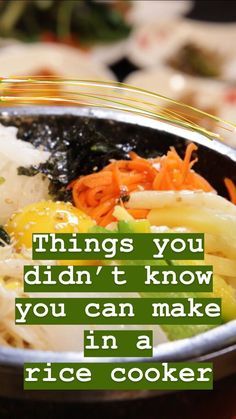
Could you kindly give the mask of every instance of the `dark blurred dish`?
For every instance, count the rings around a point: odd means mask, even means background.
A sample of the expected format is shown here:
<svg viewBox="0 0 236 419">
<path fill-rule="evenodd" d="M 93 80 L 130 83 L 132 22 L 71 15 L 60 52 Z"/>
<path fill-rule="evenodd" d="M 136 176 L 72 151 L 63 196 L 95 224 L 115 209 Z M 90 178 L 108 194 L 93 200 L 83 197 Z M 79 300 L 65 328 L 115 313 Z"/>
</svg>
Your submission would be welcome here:
<svg viewBox="0 0 236 419">
<path fill-rule="evenodd" d="M 235 81 L 236 31 L 236 24 L 219 24 L 191 21 L 179 18 L 150 24 L 144 24 L 136 28 L 132 33 L 127 47 L 129 59 L 136 65 L 144 68 L 162 65 L 169 65 L 180 70 L 184 73 L 204 77 Z"/>
<path fill-rule="evenodd" d="M 170 66 L 185 73 L 195 76 L 209 77 L 216 78 L 221 75 L 223 58 L 219 53 L 209 50 L 206 48 L 198 46 L 192 43 L 187 43 L 178 50 L 167 62 Z"/>
</svg>

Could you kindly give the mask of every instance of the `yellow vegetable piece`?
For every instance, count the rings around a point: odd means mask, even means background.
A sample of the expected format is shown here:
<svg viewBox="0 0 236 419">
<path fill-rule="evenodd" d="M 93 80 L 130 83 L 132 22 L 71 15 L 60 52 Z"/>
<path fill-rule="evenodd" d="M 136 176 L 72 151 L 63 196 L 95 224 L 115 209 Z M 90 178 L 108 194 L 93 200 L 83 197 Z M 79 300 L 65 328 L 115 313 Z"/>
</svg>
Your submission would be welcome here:
<svg viewBox="0 0 236 419">
<path fill-rule="evenodd" d="M 221 298 L 222 300 L 222 317 L 225 322 L 236 319 L 236 296 L 235 289 L 226 282 L 223 278 L 218 275 L 214 274 L 213 279 L 213 292 L 211 293 L 202 293 L 202 296 L 209 297 L 217 298 Z"/>
<path fill-rule="evenodd" d="M 32 246 L 32 233 L 86 233 L 95 223 L 91 218 L 80 210 L 74 207 L 72 204 L 63 202 L 42 201 L 37 203 L 29 205 L 11 216 L 5 227 L 8 234 L 11 234 L 16 243 L 16 247 L 19 251 L 22 247 L 31 248 Z"/>
<path fill-rule="evenodd" d="M 236 290 L 224 280 L 220 275 L 214 274 L 213 277 L 213 292 L 208 292 L 196 293 L 197 297 L 202 298 L 202 297 L 211 298 L 221 298 L 222 302 L 222 317 L 224 322 L 236 319 Z M 205 265 L 205 262 L 200 260 L 199 261 L 195 260 L 187 260 L 183 261 L 174 261 L 174 265 Z M 213 273 L 214 271 L 214 264 L 213 266 Z"/>
</svg>

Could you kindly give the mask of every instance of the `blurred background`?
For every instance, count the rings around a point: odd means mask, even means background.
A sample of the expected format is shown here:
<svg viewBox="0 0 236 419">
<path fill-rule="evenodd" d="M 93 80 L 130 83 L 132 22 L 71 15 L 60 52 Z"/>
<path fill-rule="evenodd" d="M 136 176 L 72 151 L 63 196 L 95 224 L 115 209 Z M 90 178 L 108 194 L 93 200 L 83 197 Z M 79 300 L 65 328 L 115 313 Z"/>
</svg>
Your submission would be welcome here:
<svg viewBox="0 0 236 419">
<path fill-rule="evenodd" d="M 236 4 L 234 0 L 209 1 L 171 0 L 160 1 L 124 0 L 105 1 L 79 0 L 0 0 L 0 76 L 26 76 L 31 75 L 73 77 L 92 80 L 96 79 L 122 81 L 143 89 L 151 90 L 236 123 Z M 48 405 L 40 409 L 32 402 L 26 403 L 19 401 L 0 400 L 0 418 L 65 418 L 68 413 L 71 417 L 108 417 L 127 418 L 163 419 L 167 418 L 194 419 L 236 419 L 236 404 L 235 400 L 236 378 L 234 376 L 217 383 L 213 392 L 183 392 L 153 399 L 98 405 L 67 406 L 62 404 L 58 406 Z M 231 145 L 236 147 L 236 135 L 231 137 Z M 204 127 L 208 120 L 203 118 L 201 123 Z M 214 125 L 205 127 L 214 131 Z"/>
<path fill-rule="evenodd" d="M 73 77 L 84 79 L 117 80 L 167 96 L 232 122 L 236 121 L 236 4 L 233 0 L 211 1 L 172 0 L 142 1 L 121 0 L 107 1 L 85 0 L 0 0 L 0 76 L 32 75 Z M 204 117 L 200 122 L 203 126 L 207 123 Z M 231 145 L 236 146 L 236 141 L 232 137 Z M 207 129 L 214 130 L 214 126 L 206 126 Z"/>
</svg>

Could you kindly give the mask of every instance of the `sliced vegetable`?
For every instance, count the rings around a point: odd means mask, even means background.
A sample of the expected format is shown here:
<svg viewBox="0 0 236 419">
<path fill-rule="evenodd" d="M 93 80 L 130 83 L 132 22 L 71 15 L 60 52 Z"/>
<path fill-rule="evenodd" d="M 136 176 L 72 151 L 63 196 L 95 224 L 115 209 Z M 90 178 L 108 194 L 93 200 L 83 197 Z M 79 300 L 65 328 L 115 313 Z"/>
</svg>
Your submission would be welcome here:
<svg viewBox="0 0 236 419">
<path fill-rule="evenodd" d="M 210 192 L 196 191 L 183 190 L 181 191 L 150 191 L 134 192 L 130 194 L 130 198 L 127 204 L 128 208 L 142 209 L 143 208 L 153 209 L 158 208 L 171 207 L 172 209 L 176 207 L 184 207 L 193 206 L 198 208 L 202 207 L 212 209 L 223 211 L 227 214 L 236 215 L 236 206 L 231 203 L 224 198 L 220 196 L 215 193 Z"/>
<path fill-rule="evenodd" d="M 93 226 L 90 230 L 89 228 L 89 233 L 109 233 L 112 232 L 107 229 L 103 227 L 99 226 Z"/>
<path fill-rule="evenodd" d="M 179 293 L 140 293 L 141 297 L 148 298 L 156 298 L 160 297 L 175 298 L 190 298 L 188 297 L 197 298 L 222 298 L 222 316 L 223 322 L 225 322 L 236 319 L 236 293 L 234 289 L 222 278 L 218 275 L 214 274 L 213 285 L 213 293 L 195 293 L 191 292 Z M 209 325 L 162 325 L 162 328 L 167 335 L 170 340 L 174 340 L 186 338 L 202 333 L 214 327 L 215 326 Z M 182 264 L 190 265 L 201 264 L 201 261 L 172 261 L 172 264 L 177 265 L 175 264 L 181 265 Z"/>
<path fill-rule="evenodd" d="M 210 234 L 206 233 L 205 236 L 205 250 L 206 254 L 215 254 L 227 256 L 228 258 L 236 260 L 236 243 L 232 242 L 232 240 L 228 238 L 227 232 L 223 237 L 216 234 Z"/>
<path fill-rule="evenodd" d="M 113 212 L 113 217 L 114 217 L 118 220 L 129 221 L 133 220 L 133 218 L 125 208 L 121 206 L 116 205 Z"/>
<path fill-rule="evenodd" d="M 168 208 L 152 209 L 149 213 L 147 218 L 153 226 L 184 227 L 196 232 L 203 232 L 224 237 L 227 233 L 227 238 L 232 242 L 234 242 L 236 235 L 236 216 L 222 212 L 218 212 L 207 208 L 201 208 L 200 212 L 198 208 L 192 206 L 184 207 L 176 207 L 173 212 L 173 208 Z"/>
<path fill-rule="evenodd" d="M 204 293 L 204 296 L 209 297 L 216 297 L 221 298 L 222 302 L 222 317 L 224 321 L 225 322 L 236 319 L 236 294 L 235 289 L 224 280 L 221 276 L 214 274 L 213 285 L 213 293 Z"/>
<path fill-rule="evenodd" d="M 225 276 L 232 277 L 236 277 L 236 260 L 216 255 L 210 255 L 206 254 L 205 256 L 205 260 L 206 264 L 213 265 L 214 267 L 214 273 Z"/>
<path fill-rule="evenodd" d="M 198 334 L 203 333 L 210 329 L 214 327 L 215 326 L 209 325 L 161 325 L 162 328 L 166 334 L 169 340 L 173 341 L 176 340 L 188 338 L 192 337 Z"/>
<path fill-rule="evenodd" d="M 187 338 L 204 332 L 213 327 L 212 325 L 163 325 L 161 326 L 167 336 L 170 340 L 174 340 Z M 176 300 L 179 298 L 191 298 L 189 297 L 195 298 L 199 297 L 198 293 L 188 292 L 176 292 L 160 293 L 156 292 L 154 293 L 140 293 L 140 296 L 146 298 L 176 298 Z"/>
<path fill-rule="evenodd" d="M 209 293 L 196 293 L 196 297 L 217 298 L 221 298 L 222 302 L 222 317 L 224 322 L 236 319 L 236 290 L 230 285 L 220 276 L 214 273 L 213 278 L 213 292 Z M 186 261 L 171 261 L 175 265 L 200 265 L 200 264 L 204 265 L 206 263 L 203 261 L 190 260 Z M 180 293 L 177 294 L 181 297 Z"/>
<path fill-rule="evenodd" d="M 118 222 L 118 232 L 123 233 L 150 233 L 150 224 L 148 220 L 135 220 L 125 221 L 123 220 Z"/>
</svg>

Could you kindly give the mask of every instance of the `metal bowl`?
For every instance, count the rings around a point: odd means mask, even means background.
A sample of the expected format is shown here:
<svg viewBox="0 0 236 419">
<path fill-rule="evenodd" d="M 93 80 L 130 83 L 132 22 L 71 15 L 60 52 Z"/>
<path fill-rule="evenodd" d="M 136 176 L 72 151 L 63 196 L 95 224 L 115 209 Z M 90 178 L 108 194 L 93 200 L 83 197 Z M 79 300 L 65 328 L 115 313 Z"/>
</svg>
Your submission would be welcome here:
<svg viewBox="0 0 236 419">
<path fill-rule="evenodd" d="M 229 147 L 215 140 L 208 140 L 203 134 L 178 126 L 171 125 L 166 122 L 148 119 L 144 117 L 117 111 L 98 108 L 94 108 L 31 106 L 32 107 L 2 108 L 0 114 L 0 122 L 6 125 L 16 126 L 20 128 L 19 137 L 30 135 L 40 139 L 40 135 L 62 135 L 62 131 L 72 132 L 75 128 L 79 131 L 83 127 L 89 124 L 90 127 L 108 138 L 113 142 L 120 143 L 135 140 L 138 144 L 138 151 L 144 155 L 146 151 L 155 150 L 164 154 L 172 144 L 182 154 L 188 141 L 193 141 L 199 144 L 197 170 L 208 179 L 221 195 L 226 195 L 222 180 L 226 176 L 236 181 L 236 151 Z M 157 391 L 38 391 L 23 391 L 23 362 L 84 362 L 81 353 L 69 352 L 46 352 L 35 350 L 27 350 L 1 347 L 0 352 L 0 396 L 4 397 L 61 401 L 96 401 L 134 399 L 162 393 Z M 236 372 L 236 321 L 233 321 L 192 338 L 161 344 L 154 348 L 154 357 L 142 360 L 146 362 L 151 361 L 213 361 L 215 380 Z M 131 359 L 106 359 L 102 361 L 125 362 Z"/>
</svg>

